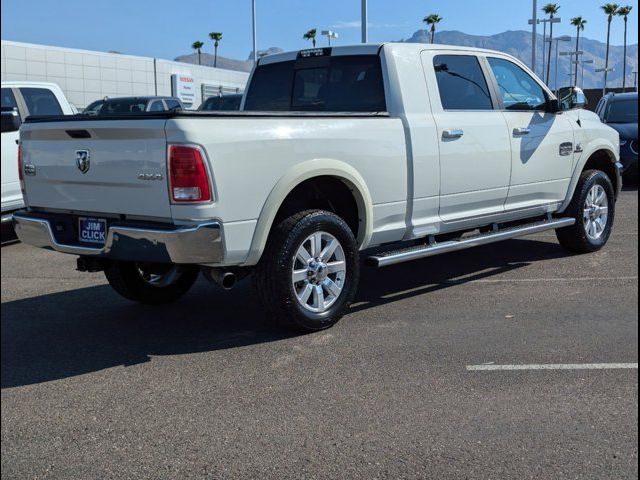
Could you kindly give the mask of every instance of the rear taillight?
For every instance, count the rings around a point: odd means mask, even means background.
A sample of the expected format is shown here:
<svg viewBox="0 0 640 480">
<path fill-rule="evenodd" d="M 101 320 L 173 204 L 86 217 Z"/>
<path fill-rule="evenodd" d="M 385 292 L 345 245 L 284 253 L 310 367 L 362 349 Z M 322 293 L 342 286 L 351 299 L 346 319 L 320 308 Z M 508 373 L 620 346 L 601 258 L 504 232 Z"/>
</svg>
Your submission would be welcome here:
<svg viewBox="0 0 640 480">
<path fill-rule="evenodd" d="M 21 190 L 23 194 L 25 193 L 24 176 L 23 152 L 22 146 L 20 143 L 18 146 L 18 156 L 17 160 L 18 164 L 18 174 L 20 185 Z"/>
<path fill-rule="evenodd" d="M 178 145 L 170 145 L 168 157 L 169 185 L 172 202 L 177 203 L 194 203 L 207 202 L 212 200 L 211 188 L 207 168 L 202 150 L 198 146 Z"/>
</svg>

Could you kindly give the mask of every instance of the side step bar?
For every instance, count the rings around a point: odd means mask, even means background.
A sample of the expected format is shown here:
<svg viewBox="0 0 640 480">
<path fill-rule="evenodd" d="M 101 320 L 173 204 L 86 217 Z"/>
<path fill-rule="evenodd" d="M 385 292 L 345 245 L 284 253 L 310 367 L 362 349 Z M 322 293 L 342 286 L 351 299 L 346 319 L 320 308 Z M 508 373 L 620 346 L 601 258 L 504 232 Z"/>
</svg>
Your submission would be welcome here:
<svg viewBox="0 0 640 480">
<path fill-rule="evenodd" d="M 433 241 L 429 245 L 419 246 L 414 246 L 404 249 L 386 252 L 368 257 L 367 263 L 374 266 L 382 267 L 433 256 L 493 243 L 550 230 L 553 230 L 574 225 L 576 221 L 574 218 L 562 218 L 558 219 L 548 219 L 544 221 L 500 229 L 495 229 L 491 232 L 468 237 L 459 240 L 437 243 Z"/>
</svg>

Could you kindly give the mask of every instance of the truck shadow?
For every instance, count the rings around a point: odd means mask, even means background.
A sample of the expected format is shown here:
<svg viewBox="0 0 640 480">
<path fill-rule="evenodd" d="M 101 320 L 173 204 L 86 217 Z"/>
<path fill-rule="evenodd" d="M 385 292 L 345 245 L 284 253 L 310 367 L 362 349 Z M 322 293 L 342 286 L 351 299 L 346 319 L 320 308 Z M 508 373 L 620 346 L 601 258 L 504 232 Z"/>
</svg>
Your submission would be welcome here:
<svg viewBox="0 0 640 480">
<path fill-rule="evenodd" d="M 181 354 L 220 350 L 287 339 L 291 333 L 269 326 L 248 281 L 243 282 L 231 292 L 225 292 L 199 280 L 190 293 L 177 303 L 168 306 L 154 307 L 133 304 L 120 298 L 107 284 L 2 303 L 1 334 L 1 387 L 8 388 L 33 384 L 85 374 L 112 367 L 134 365 L 149 361 L 151 356 Z M 528 265 L 532 262 L 567 255 L 557 244 L 530 240 L 514 240 L 505 243 L 391 267 L 378 271 L 367 268 L 363 275 L 361 291 L 351 312 L 362 311 L 370 307 L 483 278 L 487 278 Z"/>
</svg>

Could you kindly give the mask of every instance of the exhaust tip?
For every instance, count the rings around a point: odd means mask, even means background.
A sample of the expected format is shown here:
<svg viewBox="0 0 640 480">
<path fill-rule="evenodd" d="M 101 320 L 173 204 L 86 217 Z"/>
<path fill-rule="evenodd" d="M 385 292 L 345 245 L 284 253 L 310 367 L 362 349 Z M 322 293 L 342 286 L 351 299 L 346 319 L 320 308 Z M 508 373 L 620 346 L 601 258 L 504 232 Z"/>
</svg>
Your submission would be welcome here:
<svg viewBox="0 0 640 480">
<path fill-rule="evenodd" d="M 221 282 L 221 286 L 226 290 L 230 290 L 235 287 L 235 286 L 237 282 L 236 275 L 233 273 L 229 272 L 225 272 L 222 276 Z"/>
</svg>

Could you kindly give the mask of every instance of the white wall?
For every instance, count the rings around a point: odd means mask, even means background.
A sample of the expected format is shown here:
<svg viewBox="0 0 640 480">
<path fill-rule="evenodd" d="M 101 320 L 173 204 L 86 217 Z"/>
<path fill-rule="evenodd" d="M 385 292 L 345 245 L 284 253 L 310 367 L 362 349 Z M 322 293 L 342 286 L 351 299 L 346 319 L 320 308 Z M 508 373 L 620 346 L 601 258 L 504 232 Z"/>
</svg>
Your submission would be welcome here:
<svg viewBox="0 0 640 480">
<path fill-rule="evenodd" d="M 31 44 L 1 40 L 1 81 L 44 81 L 58 83 L 71 103 L 82 108 L 97 99 L 105 97 L 140 95 L 171 95 L 171 74 L 189 75 L 195 79 L 197 97 L 196 108 L 201 102 L 201 83 L 244 90 L 249 74 L 245 72 L 241 72 L 158 59 L 154 73 L 154 59 L 150 58 Z"/>
</svg>

